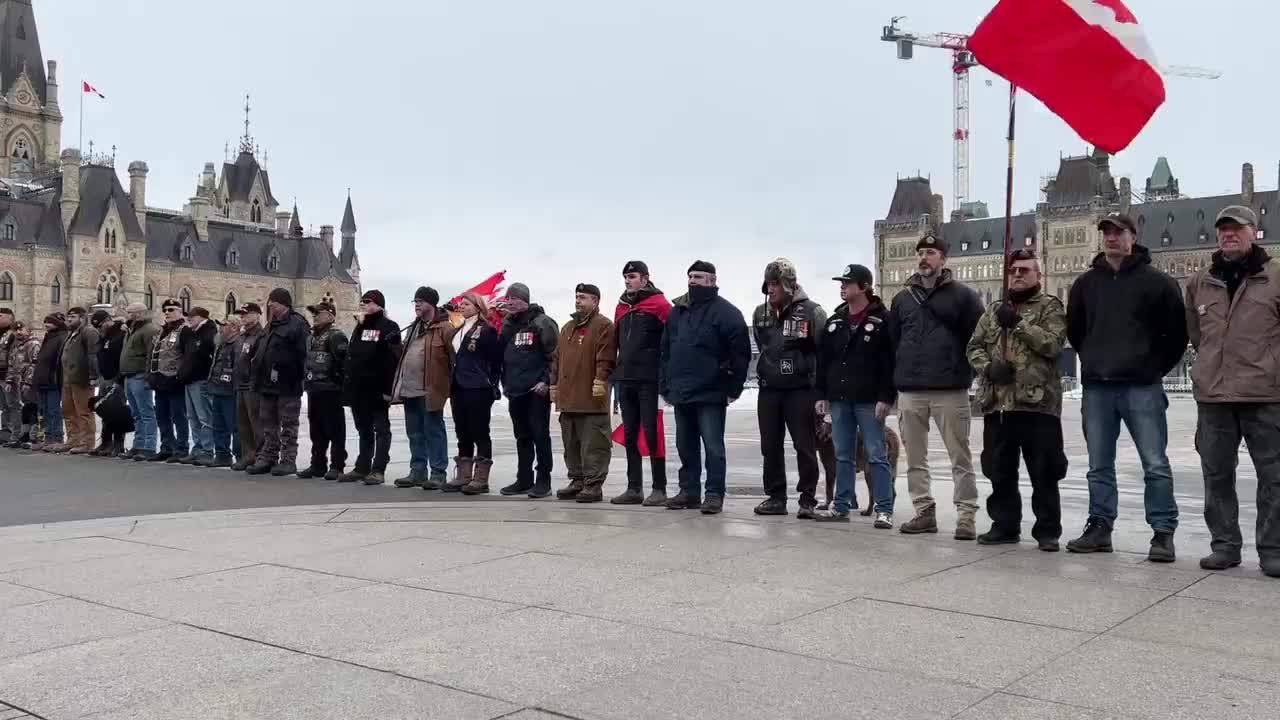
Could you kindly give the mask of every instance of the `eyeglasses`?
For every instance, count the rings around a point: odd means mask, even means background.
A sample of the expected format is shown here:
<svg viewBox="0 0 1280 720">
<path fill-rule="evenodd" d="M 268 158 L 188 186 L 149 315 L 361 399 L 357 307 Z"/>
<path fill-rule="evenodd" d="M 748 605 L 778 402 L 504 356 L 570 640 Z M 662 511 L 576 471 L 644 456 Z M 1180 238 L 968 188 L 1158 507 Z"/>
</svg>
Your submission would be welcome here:
<svg viewBox="0 0 1280 720">
<path fill-rule="evenodd" d="M 1008 274 L 1016 276 L 1029 275 L 1036 272 L 1036 268 L 1018 267 L 1011 267 Z"/>
</svg>

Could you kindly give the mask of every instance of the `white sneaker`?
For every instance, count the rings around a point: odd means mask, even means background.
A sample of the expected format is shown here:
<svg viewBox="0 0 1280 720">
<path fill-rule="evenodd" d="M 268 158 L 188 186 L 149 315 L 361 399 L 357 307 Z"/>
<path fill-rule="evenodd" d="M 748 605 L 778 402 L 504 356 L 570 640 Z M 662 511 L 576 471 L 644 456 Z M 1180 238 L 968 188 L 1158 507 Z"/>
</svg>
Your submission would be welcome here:
<svg viewBox="0 0 1280 720">
<path fill-rule="evenodd" d="M 878 529 L 892 529 L 893 525 L 893 516 L 891 513 L 879 512 L 875 516 L 874 527 Z"/>
</svg>

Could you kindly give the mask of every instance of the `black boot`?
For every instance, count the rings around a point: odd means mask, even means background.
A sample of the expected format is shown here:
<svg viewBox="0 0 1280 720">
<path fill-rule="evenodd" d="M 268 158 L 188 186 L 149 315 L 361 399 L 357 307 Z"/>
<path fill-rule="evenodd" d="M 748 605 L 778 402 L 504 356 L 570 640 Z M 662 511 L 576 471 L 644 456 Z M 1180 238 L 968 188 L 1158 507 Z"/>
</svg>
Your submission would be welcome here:
<svg viewBox="0 0 1280 720">
<path fill-rule="evenodd" d="M 1113 552 L 1111 540 L 1112 530 L 1102 520 L 1090 518 L 1082 535 L 1076 539 L 1068 542 L 1067 547 L 1068 551 L 1074 553 L 1089 553 L 1100 552 L 1109 553 Z"/>
<path fill-rule="evenodd" d="M 528 496 L 533 499 L 539 499 L 549 497 L 552 493 L 551 482 L 549 477 L 538 477 L 533 486 L 528 492 Z"/>
<path fill-rule="evenodd" d="M 1239 553 L 1232 553 L 1224 551 L 1213 551 L 1211 554 L 1201 559 L 1199 564 L 1202 569 L 1211 570 L 1224 570 L 1241 565 L 1241 557 Z"/>
<path fill-rule="evenodd" d="M 641 488 L 629 487 L 623 493 L 611 499 L 610 503 L 616 505 L 638 505 L 644 503 L 644 498 Z"/>
<path fill-rule="evenodd" d="M 319 465 L 312 464 L 312 465 L 302 469 L 297 472 L 297 477 L 304 479 L 308 479 L 318 477 L 323 477 L 327 471 L 323 464 Z"/>
<path fill-rule="evenodd" d="M 976 538 L 978 543 L 983 545 L 1019 544 L 1021 535 L 1017 532 L 1010 532 L 993 526 L 988 532 L 980 535 Z"/>
<path fill-rule="evenodd" d="M 527 494 L 533 487 L 533 483 L 524 483 L 518 480 L 516 482 L 500 489 L 500 494 L 504 496 L 513 496 Z"/>
<path fill-rule="evenodd" d="M 1150 562 L 1171 563 L 1175 561 L 1176 556 L 1173 539 L 1174 531 L 1165 529 L 1156 529 L 1151 542 L 1148 558 Z"/>
<path fill-rule="evenodd" d="M 755 507 L 754 512 L 757 515 L 769 516 L 776 515 L 787 515 L 787 503 L 785 499 L 777 498 L 768 498 Z"/>
<path fill-rule="evenodd" d="M 667 500 L 665 505 L 668 510 L 677 510 L 690 509 L 688 510 L 700 509 L 701 505 L 701 498 L 697 495 L 691 495 L 682 490 L 677 495 Z"/>
</svg>

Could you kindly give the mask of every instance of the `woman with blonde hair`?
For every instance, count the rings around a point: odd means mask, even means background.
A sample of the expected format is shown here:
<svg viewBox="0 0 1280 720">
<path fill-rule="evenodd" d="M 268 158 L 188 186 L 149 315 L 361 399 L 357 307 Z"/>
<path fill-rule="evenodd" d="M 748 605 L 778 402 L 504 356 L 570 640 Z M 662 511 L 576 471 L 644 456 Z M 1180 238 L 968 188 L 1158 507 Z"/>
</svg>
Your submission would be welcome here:
<svg viewBox="0 0 1280 720">
<path fill-rule="evenodd" d="M 500 395 L 499 384 L 501 376 L 503 352 L 497 331 L 487 319 L 488 309 L 484 298 L 474 292 L 463 293 L 456 304 L 464 322 L 452 338 L 455 359 L 452 372 L 450 396 L 453 421 L 458 444 L 458 455 L 455 459 L 455 474 L 442 489 L 446 492 L 460 492 L 470 495 L 489 493 L 488 480 L 492 465 L 493 451 L 490 430 L 491 407 Z"/>
</svg>

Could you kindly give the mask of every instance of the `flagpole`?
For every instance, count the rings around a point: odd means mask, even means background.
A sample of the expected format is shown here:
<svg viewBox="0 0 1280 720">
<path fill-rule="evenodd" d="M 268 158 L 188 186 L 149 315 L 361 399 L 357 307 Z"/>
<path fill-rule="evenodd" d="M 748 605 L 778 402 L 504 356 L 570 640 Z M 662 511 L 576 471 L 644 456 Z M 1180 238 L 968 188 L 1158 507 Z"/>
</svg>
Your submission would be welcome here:
<svg viewBox="0 0 1280 720">
<path fill-rule="evenodd" d="M 84 97 L 85 93 L 83 90 L 84 81 L 82 79 L 82 86 L 80 94 L 79 125 L 79 143 L 77 149 L 83 152 L 83 132 L 84 110 Z"/>
<path fill-rule="evenodd" d="M 1006 182 L 1005 215 L 1005 232 L 1002 259 L 1002 283 L 1001 302 L 1009 302 L 1009 258 L 1012 246 L 1013 190 L 1015 135 L 1016 101 L 1016 86 L 1011 81 L 1009 97 L 1009 119 L 1007 140 L 1008 144 L 1008 160 Z M 1001 332 L 1001 347 L 1004 360 L 1008 360 L 1008 332 Z"/>
</svg>

